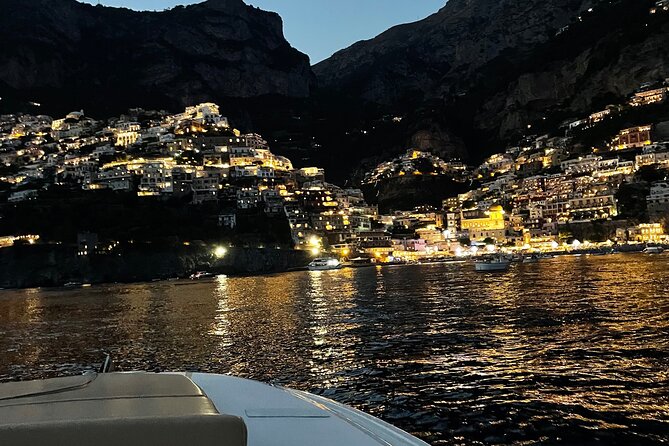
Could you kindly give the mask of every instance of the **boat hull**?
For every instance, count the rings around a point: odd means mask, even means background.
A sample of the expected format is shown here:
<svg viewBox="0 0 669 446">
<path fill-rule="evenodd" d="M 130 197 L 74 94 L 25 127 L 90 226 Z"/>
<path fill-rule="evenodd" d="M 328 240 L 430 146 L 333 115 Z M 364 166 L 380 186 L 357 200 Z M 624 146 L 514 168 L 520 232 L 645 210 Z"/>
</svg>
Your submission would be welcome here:
<svg viewBox="0 0 669 446">
<path fill-rule="evenodd" d="M 308 266 L 308 270 L 311 271 L 320 271 L 337 270 L 342 268 L 342 264 L 337 266 Z"/>
<path fill-rule="evenodd" d="M 510 263 L 504 262 L 493 262 L 489 263 L 481 262 L 476 262 L 475 265 L 475 270 L 481 272 L 501 272 L 509 270 Z"/>
<path fill-rule="evenodd" d="M 223 375 L 193 373 L 188 375 L 213 402 L 219 412 L 241 417 L 247 426 L 249 434 L 248 439 L 248 446 L 272 445 L 277 446 L 305 446 L 310 445 L 329 446 L 352 445 L 361 446 L 387 444 L 399 446 L 428 446 L 425 442 L 381 420 L 357 410 L 328 399 L 309 393 L 241 378 Z"/>
<path fill-rule="evenodd" d="M 645 249 L 644 250 L 643 252 L 647 254 L 660 254 L 664 252 L 664 249 L 660 247 L 649 247 Z"/>
<path fill-rule="evenodd" d="M 399 446 L 427 446 L 424 442 L 399 429 L 372 416 L 317 395 L 232 376 L 201 373 L 157 373 L 124 372 L 120 373 L 89 373 L 79 376 L 28 382 L 0 384 L 0 443 L 4 446 L 43 444 L 45 437 L 66 439 L 45 444 L 88 444 L 117 445 L 128 439 L 130 444 L 166 445 L 187 444 L 215 444 L 211 438 L 223 438 L 223 444 L 246 446 L 336 446 L 345 445 L 368 446 L 390 445 Z M 173 441 L 172 434 L 181 438 Z M 99 436 L 106 434 L 104 441 Z"/>
</svg>

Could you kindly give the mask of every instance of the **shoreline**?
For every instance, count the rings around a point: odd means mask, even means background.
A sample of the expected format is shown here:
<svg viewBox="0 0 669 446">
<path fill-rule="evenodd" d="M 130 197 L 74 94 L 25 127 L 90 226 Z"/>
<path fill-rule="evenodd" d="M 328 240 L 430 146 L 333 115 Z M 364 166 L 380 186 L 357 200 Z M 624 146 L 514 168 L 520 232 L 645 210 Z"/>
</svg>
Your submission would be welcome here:
<svg viewBox="0 0 669 446">
<path fill-rule="evenodd" d="M 131 285 L 161 283 L 173 283 L 178 286 L 183 286 L 214 282 L 221 276 L 233 278 L 256 277 L 270 276 L 278 274 L 309 271 L 306 266 L 294 266 L 284 269 L 268 271 L 248 272 L 223 272 L 224 267 L 219 266 L 218 270 L 210 271 L 212 276 L 199 279 L 192 279 L 185 275 L 177 277 L 157 277 L 138 280 L 92 281 L 72 281 L 55 284 L 10 287 L 0 287 L 0 291 L 14 291 L 37 290 L 55 291 L 78 290 L 83 288 L 118 285 Z M 345 265 L 340 269 L 355 269 L 377 267 L 418 266 L 425 265 L 462 265 L 471 263 L 477 258 L 473 257 L 445 257 L 441 260 L 432 259 L 428 261 L 420 262 L 386 263 L 373 263 L 361 265 Z M 558 257 L 581 256 L 595 256 L 625 254 L 643 254 L 642 249 L 631 249 L 606 252 L 595 249 L 590 250 L 579 250 L 545 253 L 550 255 L 554 258 Z M 303 251 L 290 251 L 294 252 L 307 254 Z M 663 254 L 650 254 L 654 256 Z M 68 287 L 68 283 L 73 284 Z M 322 271 L 314 271 L 317 273 Z"/>
<path fill-rule="evenodd" d="M 213 254 L 211 248 L 198 246 L 172 247 L 162 247 L 149 250 L 143 249 L 127 249 L 122 252 L 105 255 L 77 256 L 76 247 L 55 245 L 31 245 L 5 248 L 0 250 L 0 288 L 8 289 L 45 288 L 61 288 L 66 284 L 138 283 L 179 278 L 186 278 L 196 271 L 205 271 L 216 274 L 237 275 L 255 275 L 281 272 L 309 264 L 310 253 L 289 249 L 255 248 L 228 248 L 224 257 L 218 257 Z"/>
</svg>

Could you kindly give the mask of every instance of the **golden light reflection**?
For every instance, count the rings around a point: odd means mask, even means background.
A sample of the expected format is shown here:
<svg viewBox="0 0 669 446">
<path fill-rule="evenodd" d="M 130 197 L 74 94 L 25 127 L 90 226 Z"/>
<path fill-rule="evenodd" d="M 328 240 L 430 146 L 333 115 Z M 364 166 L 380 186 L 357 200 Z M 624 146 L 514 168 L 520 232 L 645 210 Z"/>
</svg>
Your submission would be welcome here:
<svg viewBox="0 0 669 446">
<path fill-rule="evenodd" d="M 556 414 L 541 413 L 549 423 L 583 423 L 589 429 L 617 429 L 643 419 L 635 426 L 664 425 L 669 413 L 666 392 L 669 318 L 669 267 L 664 256 L 624 255 L 561 257 L 530 264 L 515 264 L 504 274 L 476 274 L 471 264 L 375 267 L 319 272 L 297 272 L 255 277 L 220 277 L 210 282 L 171 282 L 137 285 L 113 285 L 63 292 L 39 290 L 0 293 L 0 378 L 16 378 L 41 374 L 65 374 L 98 360 L 98 350 L 104 347 L 116 352 L 124 369 L 177 370 L 184 368 L 239 375 L 305 389 L 328 389 L 337 397 L 362 394 L 356 403 L 382 411 L 387 401 L 366 399 L 371 394 L 400 396 L 421 409 L 447 413 L 476 413 L 482 407 L 512 405 L 519 411 L 501 415 L 519 426 L 547 406 L 556 408 Z"/>
<path fill-rule="evenodd" d="M 211 329 L 209 333 L 215 336 L 225 338 L 219 345 L 224 346 L 229 346 L 233 342 L 229 339 L 230 327 L 230 321 L 228 315 L 231 310 L 228 304 L 228 278 L 224 275 L 216 276 L 214 296 L 218 299 L 216 313 Z"/>
</svg>

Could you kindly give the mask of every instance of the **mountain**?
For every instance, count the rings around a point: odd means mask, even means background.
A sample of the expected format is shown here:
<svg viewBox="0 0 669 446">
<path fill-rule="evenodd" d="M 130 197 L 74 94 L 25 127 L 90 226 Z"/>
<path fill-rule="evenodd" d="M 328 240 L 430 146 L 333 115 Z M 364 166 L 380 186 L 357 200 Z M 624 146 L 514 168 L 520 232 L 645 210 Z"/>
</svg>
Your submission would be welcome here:
<svg viewBox="0 0 669 446">
<path fill-rule="evenodd" d="M 463 79 L 474 78 L 481 67 L 508 49 L 529 50 L 532 46 L 550 39 L 561 28 L 571 23 L 578 14 L 591 6 L 593 0 L 450 0 L 442 9 L 424 20 L 392 28 L 371 40 L 359 42 L 314 66 L 319 83 L 323 88 L 342 88 L 368 100 L 384 103 L 392 103 L 408 96 L 424 98 L 439 96 L 454 90 Z"/>
<path fill-rule="evenodd" d="M 329 179 L 344 182 L 351 176 L 413 147 L 444 157 L 459 157 L 473 164 L 529 133 L 554 132 L 563 119 L 582 117 L 609 104 L 620 103 L 641 84 L 669 78 L 669 12 L 648 13 L 656 0 L 449 0 L 441 10 L 424 20 L 392 28 L 373 39 L 359 42 L 311 68 L 307 57 L 291 47 L 283 35 L 280 16 L 244 4 L 242 0 L 214 0 L 160 12 L 142 12 L 84 4 L 71 0 L 0 0 L 0 111 L 15 111 L 31 100 L 43 104 L 39 111 L 58 115 L 82 107 L 88 115 L 101 118 L 116 115 L 132 107 L 180 109 L 185 105 L 203 101 L 218 101 L 237 127 L 263 134 L 277 152 L 292 158 L 298 166 L 315 165 L 326 167 Z"/>
<path fill-rule="evenodd" d="M 559 120 L 578 117 L 617 101 L 622 101 L 643 83 L 661 80 L 669 76 L 669 13 L 649 14 L 653 0 L 450 0 L 441 10 L 424 20 L 392 28 L 373 39 L 357 43 L 313 67 L 318 83 L 318 94 L 331 103 L 344 102 L 352 104 L 361 97 L 364 105 L 350 106 L 350 110 L 371 110 L 378 116 L 389 113 L 404 117 L 404 133 L 396 132 L 397 153 L 417 140 L 441 155 L 462 156 L 474 162 L 516 140 L 528 132 L 556 130 Z M 350 119 L 359 119 L 361 114 L 349 113 Z"/>
<path fill-rule="evenodd" d="M 301 98 L 308 97 L 313 79 L 308 57 L 291 47 L 284 37 L 280 15 L 248 6 L 241 0 L 212 0 L 186 7 L 182 6 L 160 12 L 138 12 L 126 9 L 87 5 L 73 0 L 0 0 L 0 95 L 8 108 L 7 102 L 32 101 L 42 103 L 43 109 L 60 112 L 83 108 L 90 114 L 112 114 L 135 106 L 178 108 L 204 100 L 224 102 L 228 98 L 249 99 L 267 96 Z"/>
</svg>

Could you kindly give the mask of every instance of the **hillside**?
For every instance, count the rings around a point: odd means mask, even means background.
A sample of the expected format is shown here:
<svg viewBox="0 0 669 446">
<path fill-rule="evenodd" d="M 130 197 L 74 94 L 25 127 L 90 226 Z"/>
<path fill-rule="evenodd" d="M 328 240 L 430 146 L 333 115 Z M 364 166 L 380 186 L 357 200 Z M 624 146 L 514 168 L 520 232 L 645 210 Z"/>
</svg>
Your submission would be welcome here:
<svg viewBox="0 0 669 446">
<path fill-rule="evenodd" d="M 570 1 L 472 0 L 451 0 L 437 13 L 422 21 L 393 28 L 373 39 L 355 44 L 313 67 L 319 83 L 317 95 L 331 114 L 329 120 L 340 122 L 343 128 L 371 126 L 374 121 L 385 115 L 402 116 L 402 122 L 380 135 L 368 134 L 365 141 L 394 141 L 394 145 L 356 144 L 338 140 L 337 147 L 351 147 L 350 153 L 363 153 L 374 162 L 388 153 L 398 153 L 413 145 L 423 150 L 432 150 L 443 156 L 463 157 L 474 163 L 528 133 L 555 132 L 561 120 L 578 117 L 622 100 L 644 83 L 661 80 L 669 76 L 669 13 L 649 14 L 653 0 Z"/>
</svg>

